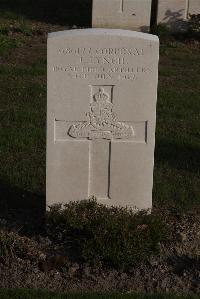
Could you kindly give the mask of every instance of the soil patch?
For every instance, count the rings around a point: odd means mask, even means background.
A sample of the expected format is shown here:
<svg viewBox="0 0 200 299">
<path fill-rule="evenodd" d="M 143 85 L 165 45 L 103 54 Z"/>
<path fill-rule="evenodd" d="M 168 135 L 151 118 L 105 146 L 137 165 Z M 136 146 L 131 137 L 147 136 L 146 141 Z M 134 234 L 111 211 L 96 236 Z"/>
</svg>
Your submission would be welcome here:
<svg viewBox="0 0 200 299">
<path fill-rule="evenodd" d="M 21 244 L 11 253 L 7 254 L 6 258 L 1 257 L 0 262 L 0 288 L 24 288 L 47 289 L 53 291 L 78 291 L 117 291 L 153 293 L 171 292 L 180 293 L 191 293 L 198 294 L 200 290 L 200 222 L 199 216 L 195 213 L 187 215 L 163 211 L 154 211 L 154 213 L 162 213 L 163 218 L 167 225 L 170 233 L 170 237 L 168 241 L 160 244 L 160 254 L 151 258 L 146 262 L 141 263 L 128 271 L 124 271 L 113 269 L 106 269 L 100 265 L 91 266 L 85 263 L 72 262 L 61 250 L 62 246 L 53 243 L 48 234 L 44 235 L 38 234 L 27 237 L 18 235 L 19 233 L 11 233 L 16 225 L 13 223 L 9 223 L 3 218 L 0 220 L 2 232 L 8 232 L 14 236 L 17 244 Z M 19 250 L 24 253 L 20 255 Z"/>
</svg>

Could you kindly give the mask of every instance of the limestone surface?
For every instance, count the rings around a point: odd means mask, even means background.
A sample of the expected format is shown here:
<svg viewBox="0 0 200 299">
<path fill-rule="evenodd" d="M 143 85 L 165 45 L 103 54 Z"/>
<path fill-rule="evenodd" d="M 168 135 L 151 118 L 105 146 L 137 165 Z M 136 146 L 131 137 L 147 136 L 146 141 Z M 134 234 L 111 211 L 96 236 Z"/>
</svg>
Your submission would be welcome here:
<svg viewBox="0 0 200 299">
<path fill-rule="evenodd" d="M 152 0 L 93 0 L 92 19 L 92 28 L 117 28 L 126 29 L 144 32 L 148 32 L 150 27 L 151 9 L 151 4 Z"/>
<path fill-rule="evenodd" d="M 73 30 L 51 33 L 48 38 L 48 60 L 47 147 L 47 205 L 85 199 L 95 196 L 99 202 L 109 205 L 126 206 L 138 209 L 150 209 L 152 205 L 152 196 L 156 113 L 159 43 L 158 38 L 153 35 L 125 30 L 107 29 L 88 29 L 84 30 Z"/>
<path fill-rule="evenodd" d="M 189 14 L 200 14 L 200 0 L 189 0 L 189 8 L 188 10 Z"/>
<path fill-rule="evenodd" d="M 187 30 L 187 22 L 191 14 L 200 14 L 200 0 L 158 0 L 157 22 L 157 24 L 165 24 L 170 30 L 171 31 L 175 32 L 179 32 Z"/>
</svg>

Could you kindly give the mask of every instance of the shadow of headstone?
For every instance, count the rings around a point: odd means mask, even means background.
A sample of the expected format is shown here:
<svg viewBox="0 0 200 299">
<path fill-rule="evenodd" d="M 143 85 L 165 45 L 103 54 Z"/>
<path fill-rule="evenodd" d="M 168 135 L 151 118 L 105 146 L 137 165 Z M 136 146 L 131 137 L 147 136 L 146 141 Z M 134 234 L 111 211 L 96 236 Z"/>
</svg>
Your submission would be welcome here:
<svg viewBox="0 0 200 299">
<path fill-rule="evenodd" d="M 140 29 L 141 32 L 145 33 L 149 33 L 150 29 L 148 26 L 141 26 Z"/>
<path fill-rule="evenodd" d="M 173 32 L 185 32 L 187 29 L 187 22 L 183 17 L 184 10 L 182 9 L 179 10 L 174 12 L 170 10 L 167 10 L 165 14 L 165 16 L 163 20 L 167 27 Z"/>
<path fill-rule="evenodd" d="M 56 0 L 58 1 L 50 0 L 0 0 L 0 11 L 4 13 L 10 12 L 15 14 L 39 21 L 46 22 L 54 24 L 65 25 L 90 26 L 91 22 L 92 6 L 92 0 Z"/>
<path fill-rule="evenodd" d="M 156 148 L 155 153 L 156 163 L 162 162 L 163 161 L 167 161 L 173 168 L 177 169 L 181 169 L 195 174 L 199 171 L 200 167 L 200 161 L 199 148 L 195 147 L 190 144 L 181 144 L 158 138 L 156 141 Z"/>
<path fill-rule="evenodd" d="M 152 26 L 155 26 L 157 22 L 158 5 L 158 0 L 152 0 L 151 11 L 151 17 L 150 26 L 152 29 Z"/>
<path fill-rule="evenodd" d="M 5 225 L 6 228 L 13 230 L 19 231 L 25 234 L 32 235 L 44 232 L 45 228 L 45 209 L 46 211 L 45 202 L 45 196 L 40 194 L 34 194 L 30 192 L 22 190 L 16 187 L 13 187 L 8 184 L 4 182 L 0 182 L 0 228 Z"/>
</svg>

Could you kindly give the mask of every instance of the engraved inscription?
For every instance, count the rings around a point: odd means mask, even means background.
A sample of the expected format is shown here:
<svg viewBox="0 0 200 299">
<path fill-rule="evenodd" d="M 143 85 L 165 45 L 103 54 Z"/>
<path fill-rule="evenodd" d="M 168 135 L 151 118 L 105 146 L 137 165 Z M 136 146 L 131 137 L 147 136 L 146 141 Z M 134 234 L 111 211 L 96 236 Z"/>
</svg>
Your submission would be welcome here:
<svg viewBox="0 0 200 299">
<path fill-rule="evenodd" d="M 151 66 L 148 62 L 144 65 L 141 65 L 140 58 L 145 55 L 145 50 L 142 48 L 85 48 L 80 48 L 60 48 L 58 51 L 59 55 L 65 56 L 64 61 L 64 65 L 53 65 L 52 69 L 54 73 L 65 73 L 68 77 L 70 79 L 74 80 L 78 79 L 89 80 L 101 80 L 132 81 L 138 78 L 145 77 L 151 75 L 152 71 Z"/>
<path fill-rule="evenodd" d="M 89 55 L 119 55 L 128 56 L 132 55 L 135 56 L 139 56 L 144 55 L 144 50 L 141 48 L 82 48 L 78 47 L 80 48 L 62 48 L 58 50 L 59 54 L 72 55 L 82 56 Z"/>
<path fill-rule="evenodd" d="M 140 76 L 143 75 L 148 75 L 151 73 L 151 69 L 148 67 L 131 67 L 127 66 L 119 67 L 113 66 L 115 67 L 109 66 L 111 67 L 100 67 L 86 66 L 82 67 L 72 66 L 70 65 L 65 67 L 61 66 L 57 66 L 53 67 L 53 71 L 57 73 L 58 72 L 64 72 L 72 79 L 94 79 L 98 80 L 105 79 L 105 80 L 110 79 L 110 80 L 115 79 L 119 81 L 122 80 L 134 80 Z"/>
<path fill-rule="evenodd" d="M 105 139 L 109 140 L 116 139 L 126 139 L 130 138 L 134 136 L 134 132 L 133 127 L 123 122 L 118 121 L 117 117 L 113 110 L 113 105 L 110 96 L 105 92 L 103 87 L 99 87 L 98 92 L 93 95 L 93 100 L 89 107 L 89 111 L 86 115 L 88 119 L 86 122 L 80 122 L 77 124 L 73 124 L 70 128 L 68 132 L 69 136 L 76 138 L 87 138 L 91 140 L 96 139 Z"/>
</svg>

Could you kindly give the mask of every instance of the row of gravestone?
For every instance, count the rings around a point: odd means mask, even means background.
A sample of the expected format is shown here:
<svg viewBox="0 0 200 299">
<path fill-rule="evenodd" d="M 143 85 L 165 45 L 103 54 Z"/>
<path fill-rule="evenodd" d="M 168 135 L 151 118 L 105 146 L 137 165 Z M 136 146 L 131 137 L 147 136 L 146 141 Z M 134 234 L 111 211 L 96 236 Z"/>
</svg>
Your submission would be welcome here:
<svg viewBox="0 0 200 299">
<path fill-rule="evenodd" d="M 150 28 L 150 24 L 152 19 L 152 15 L 155 15 L 155 20 L 153 20 L 153 23 L 160 24 L 165 24 L 171 31 L 176 32 L 185 30 L 187 21 L 190 15 L 195 14 L 200 14 L 200 0 L 93 0 L 92 21 L 92 26 L 95 28 L 116 28 L 127 29 L 145 32 L 149 32 Z"/>
<path fill-rule="evenodd" d="M 103 203 L 109 206 L 126 206 L 139 210 L 152 208 L 152 199 L 155 135 L 158 74 L 159 42 L 157 36 L 134 31 L 117 29 L 81 29 L 50 33 L 48 37 L 48 54 L 47 133 L 47 178 L 46 187 L 47 205 L 77 201 L 95 196 L 99 203 Z M 120 7 L 122 11 L 127 9 L 126 5 L 131 5 L 132 1 L 125 0 Z M 111 10 L 100 5 L 101 17 Z M 124 15 L 118 21 L 117 27 L 121 27 Z M 106 1 L 96 0 L 94 4 L 94 10 L 97 1 L 101 4 Z M 115 9 L 114 3 L 111 8 Z M 145 5 L 141 11 L 145 10 Z"/>
</svg>

